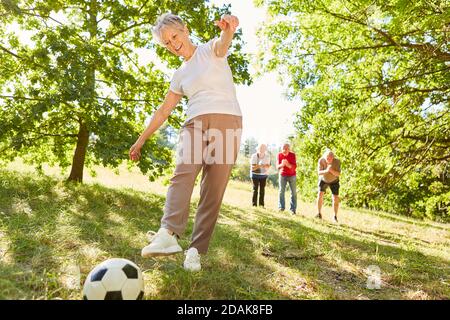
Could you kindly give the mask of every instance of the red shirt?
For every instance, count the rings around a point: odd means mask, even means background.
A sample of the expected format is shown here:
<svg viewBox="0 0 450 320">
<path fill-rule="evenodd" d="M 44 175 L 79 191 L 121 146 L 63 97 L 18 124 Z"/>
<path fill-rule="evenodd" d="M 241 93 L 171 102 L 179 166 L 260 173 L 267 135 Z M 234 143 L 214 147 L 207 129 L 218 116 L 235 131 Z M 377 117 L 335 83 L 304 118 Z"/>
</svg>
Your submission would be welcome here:
<svg viewBox="0 0 450 320">
<path fill-rule="evenodd" d="M 289 168 L 286 166 L 282 167 L 281 171 L 281 175 L 284 176 L 295 176 L 296 174 L 296 158 L 295 153 L 291 152 L 290 152 L 286 155 L 282 154 L 284 153 L 279 153 L 278 156 L 278 164 L 281 164 L 282 160 L 285 159 L 287 160 L 292 167 L 290 168 Z"/>
</svg>

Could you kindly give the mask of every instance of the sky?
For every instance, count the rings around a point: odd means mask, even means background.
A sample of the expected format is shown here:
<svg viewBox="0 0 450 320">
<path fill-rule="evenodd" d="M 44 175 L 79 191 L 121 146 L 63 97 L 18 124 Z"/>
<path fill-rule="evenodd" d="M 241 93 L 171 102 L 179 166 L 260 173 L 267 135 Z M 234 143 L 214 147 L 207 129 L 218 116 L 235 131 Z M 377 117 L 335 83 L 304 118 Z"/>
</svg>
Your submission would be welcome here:
<svg viewBox="0 0 450 320">
<path fill-rule="evenodd" d="M 298 111 L 300 103 L 289 101 L 284 95 L 284 90 L 277 80 L 277 75 L 273 73 L 266 74 L 259 78 L 255 78 L 253 84 L 249 86 L 240 85 L 236 86 L 237 97 L 240 104 L 243 115 L 243 139 L 254 137 L 258 142 L 279 145 L 283 143 L 290 134 L 294 133 L 293 120 L 294 122 L 294 113 Z M 243 34 L 243 39 L 246 43 L 244 50 L 248 53 L 256 53 L 257 49 L 258 39 L 256 35 L 256 31 L 258 27 L 265 19 L 265 8 L 255 8 L 252 0 L 232 0 L 228 1 L 216 0 L 209 1 L 216 5 L 231 4 L 231 12 L 239 18 L 240 24 Z M 250 68 L 251 73 L 253 74 L 253 68 Z"/>
</svg>

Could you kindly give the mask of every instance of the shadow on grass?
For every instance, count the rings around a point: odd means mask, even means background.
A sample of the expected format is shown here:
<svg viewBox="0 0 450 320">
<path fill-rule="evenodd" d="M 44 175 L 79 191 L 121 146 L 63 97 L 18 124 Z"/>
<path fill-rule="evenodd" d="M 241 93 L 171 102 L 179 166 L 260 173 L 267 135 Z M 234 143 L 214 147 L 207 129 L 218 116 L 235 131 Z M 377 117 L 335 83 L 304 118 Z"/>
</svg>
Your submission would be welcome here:
<svg viewBox="0 0 450 320">
<path fill-rule="evenodd" d="M 67 297 L 75 293 L 65 289 L 61 279 L 65 272 L 62 267 L 75 265 L 81 269 L 82 281 L 95 264 L 112 257 L 125 257 L 134 261 L 140 256 L 141 240 L 145 238 L 145 231 L 158 227 L 164 201 L 162 197 L 135 193 L 131 191 L 111 190 L 98 185 L 80 185 L 62 182 L 51 178 L 0 171 L 0 241 L 5 247 L 1 253 L 0 277 L 3 278 L 0 298 L 44 298 Z M 12 281 L 18 287 L 12 291 Z"/>
<path fill-rule="evenodd" d="M 239 222 L 238 230 L 254 230 L 261 238 L 256 242 L 260 245 L 253 252 L 260 255 L 268 256 L 282 266 L 297 270 L 307 279 L 313 279 L 313 285 L 318 291 L 323 293 L 323 298 L 355 299 L 360 295 L 376 299 L 403 299 L 410 298 L 410 294 L 416 291 L 423 291 L 429 298 L 446 299 L 450 292 L 444 280 L 449 278 L 448 261 L 432 256 L 427 256 L 416 250 L 407 250 L 400 247 L 404 238 L 394 238 L 394 245 L 378 244 L 383 238 L 383 234 L 371 234 L 378 239 L 367 238 L 362 230 L 358 230 L 362 235 L 355 237 L 350 237 L 351 231 L 357 230 L 343 225 L 337 225 L 321 222 L 327 231 L 321 231 L 304 225 L 305 218 L 277 217 L 269 215 L 263 211 L 258 214 L 258 222 L 249 222 L 245 217 L 251 209 L 245 210 L 223 206 L 222 214 Z M 380 267 L 383 290 L 366 290 L 367 278 L 366 269 L 370 266 Z M 227 234 L 221 241 L 221 246 L 227 246 Z M 424 245 L 429 243 L 416 241 L 416 245 Z M 230 242 L 237 243 L 238 239 L 231 238 Z M 239 251 L 234 249 L 230 254 Z"/>
<path fill-rule="evenodd" d="M 0 245 L 6 248 L 0 263 L 0 299 L 31 298 L 81 298 L 81 289 L 67 287 L 62 279 L 65 272 L 61 267 L 70 262 L 81 266 L 81 282 L 94 266 L 107 258 L 122 257 L 136 262 L 144 272 L 147 285 L 151 289 L 145 298 L 152 299 L 253 299 L 356 298 L 360 293 L 372 298 L 406 298 L 405 291 L 420 287 L 431 298 L 444 298 L 449 289 L 438 281 L 445 273 L 446 262 L 417 252 L 386 245 L 378 245 L 378 253 L 374 252 L 376 243 L 363 237 L 356 239 L 344 234 L 350 230 L 340 230 L 331 226 L 324 232 L 305 226 L 300 218 L 276 216 L 265 210 L 222 206 L 221 217 L 215 231 L 208 256 L 203 257 L 203 272 L 189 273 L 182 269 L 183 254 L 165 259 L 141 259 L 140 250 L 146 244 L 145 233 L 149 230 L 158 230 L 165 198 L 127 189 L 116 190 L 97 185 L 81 185 L 66 183 L 47 177 L 0 171 Z M 379 265 L 390 287 L 376 292 L 365 289 L 366 277 L 360 270 L 370 265 Z M 187 247 L 192 229 L 192 218 L 180 243 L 183 247 Z M 342 265 L 342 261 L 355 267 L 351 269 Z M 287 273 L 294 273 L 294 283 Z"/>
<path fill-rule="evenodd" d="M 381 230 L 373 231 L 363 230 L 346 225 L 334 225 L 334 228 L 339 230 L 346 231 L 353 233 L 355 236 L 369 239 L 369 235 L 377 239 L 385 242 L 394 244 L 403 243 L 413 244 L 416 246 L 429 247 L 433 247 L 436 243 L 408 235 Z M 445 243 L 439 243 L 443 245 Z"/>
</svg>

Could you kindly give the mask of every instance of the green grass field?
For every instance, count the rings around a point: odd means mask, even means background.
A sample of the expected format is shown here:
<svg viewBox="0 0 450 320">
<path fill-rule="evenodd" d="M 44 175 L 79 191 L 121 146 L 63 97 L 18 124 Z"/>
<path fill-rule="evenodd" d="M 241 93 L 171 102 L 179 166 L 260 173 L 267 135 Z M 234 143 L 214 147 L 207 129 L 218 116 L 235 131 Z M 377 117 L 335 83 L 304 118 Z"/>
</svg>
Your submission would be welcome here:
<svg viewBox="0 0 450 320">
<path fill-rule="evenodd" d="M 340 225 L 331 223 L 332 212 L 330 207 L 325 208 L 323 222 L 313 219 L 316 212 L 313 204 L 299 203 L 300 217 L 276 211 L 277 191 L 269 187 L 266 198 L 267 209 L 251 208 L 251 188 L 249 184 L 230 181 L 208 255 L 202 258 L 203 271 L 189 274 L 182 267 L 184 255 L 153 259 L 140 258 L 140 250 L 147 242 L 145 235 L 147 231 L 158 229 L 167 188 L 161 181 L 151 182 L 138 173 L 121 170 L 119 176 L 107 169 L 98 168 L 96 177 L 87 177 L 84 185 L 67 184 L 58 170 L 45 167 L 46 176 L 39 175 L 19 161 L 0 170 L 0 299 L 82 299 L 81 287 L 86 276 L 95 265 L 108 258 L 120 257 L 132 260 L 140 266 L 144 274 L 146 299 L 448 299 L 450 295 L 450 226 L 430 221 L 421 221 L 386 213 L 344 209 L 340 211 Z M 369 266 L 377 266 L 381 271 L 381 289 L 366 289 Z M 181 246 L 187 248 L 193 223 L 191 219 L 185 234 L 180 241 Z M 194 215 L 198 191 L 197 186 L 193 196 L 191 215 Z"/>
</svg>

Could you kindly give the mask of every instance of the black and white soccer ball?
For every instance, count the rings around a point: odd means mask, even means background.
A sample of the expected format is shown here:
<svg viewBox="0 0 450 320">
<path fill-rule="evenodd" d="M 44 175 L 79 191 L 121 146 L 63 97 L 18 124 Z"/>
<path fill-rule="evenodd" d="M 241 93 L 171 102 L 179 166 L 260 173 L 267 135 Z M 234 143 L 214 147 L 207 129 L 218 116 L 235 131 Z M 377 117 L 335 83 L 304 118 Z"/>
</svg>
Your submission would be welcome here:
<svg viewBox="0 0 450 320">
<path fill-rule="evenodd" d="M 144 283 L 141 270 L 136 264 L 126 259 L 118 258 L 113 258 L 105 261 L 98 265 L 90 272 L 85 281 L 83 291 L 83 298 L 86 300 L 141 300 L 144 295 Z"/>
</svg>

